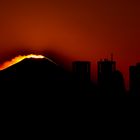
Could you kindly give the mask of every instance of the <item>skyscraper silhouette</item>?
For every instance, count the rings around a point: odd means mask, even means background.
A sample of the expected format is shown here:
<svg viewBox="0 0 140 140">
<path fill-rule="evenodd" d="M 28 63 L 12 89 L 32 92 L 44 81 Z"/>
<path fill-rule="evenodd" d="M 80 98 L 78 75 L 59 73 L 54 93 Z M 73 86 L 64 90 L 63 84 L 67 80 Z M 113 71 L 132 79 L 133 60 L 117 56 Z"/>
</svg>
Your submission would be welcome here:
<svg viewBox="0 0 140 140">
<path fill-rule="evenodd" d="M 100 92 L 106 92 L 108 94 L 112 92 L 113 80 L 113 75 L 116 70 L 116 62 L 112 60 L 104 59 L 102 62 L 102 60 L 98 62 L 98 82 L 99 86 L 102 91 Z"/>
<path fill-rule="evenodd" d="M 91 70 L 91 63 L 88 61 L 76 61 L 74 62 L 73 63 L 73 72 L 77 80 L 81 82 L 86 83 L 90 82 L 90 80 L 91 74 L 90 76 Z"/>
<path fill-rule="evenodd" d="M 129 73 L 130 71 L 130 91 L 131 95 L 137 95 L 135 96 L 139 95 L 140 97 L 140 63 L 137 63 L 136 66 L 130 66 Z"/>
<path fill-rule="evenodd" d="M 92 93 L 91 86 L 92 88 L 91 84 L 91 80 L 90 82 L 91 74 L 90 76 L 91 70 L 91 63 L 88 61 L 75 61 L 74 63 L 73 61 L 73 66 L 74 82 L 73 81 L 74 85 L 75 92 L 81 95 L 82 94 L 87 94 Z"/>
</svg>

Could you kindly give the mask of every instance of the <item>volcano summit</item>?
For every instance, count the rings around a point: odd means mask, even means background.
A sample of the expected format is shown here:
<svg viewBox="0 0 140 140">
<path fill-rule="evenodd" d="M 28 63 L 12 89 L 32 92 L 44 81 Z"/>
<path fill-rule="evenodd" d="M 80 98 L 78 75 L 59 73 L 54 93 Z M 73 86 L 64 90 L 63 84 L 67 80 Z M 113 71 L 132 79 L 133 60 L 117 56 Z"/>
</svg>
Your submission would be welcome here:
<svg viewBox="0 0 140 140">
<path fill-rule="evenodd" d="M 20 60 L 19 62 L 17 61 L 11 61 L 13 62 L 17 62 L 0 71 L 0 81 L 2 89 L 2 91 L 5 91 L 11 94 L 13 94 L 15 93 L 19 95 L 24 95 L 22 94 L 29 96 L 33 96 L 38 95 L 36 96 L 42 95 L 55 94 L 53 93 L 57 94 L 61 92 L 62 93 L 64 89 L 68 84 L 69 78 L 69 74 L 62 68 L 54 62 L 51 60 L 47 58 L 40 55 L 39 56 L 33 55 L 31 57 L 31 55 L 27 57 L 19 57 L 22 59 L 12 59 L 15 60 Z"/>
</svg>

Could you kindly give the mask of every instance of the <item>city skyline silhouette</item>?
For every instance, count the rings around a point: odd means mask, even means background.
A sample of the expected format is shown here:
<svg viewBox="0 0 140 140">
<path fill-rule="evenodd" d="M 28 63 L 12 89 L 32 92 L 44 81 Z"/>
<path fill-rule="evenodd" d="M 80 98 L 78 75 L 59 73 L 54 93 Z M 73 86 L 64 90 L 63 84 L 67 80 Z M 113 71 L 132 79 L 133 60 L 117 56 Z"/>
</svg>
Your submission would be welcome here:
<svg viewBox="0 0 140 140">
<path fill-rule="evenodd" d="M 53 94 L 58 96 L 59 94 L 62 96 L 70 95 L 81 96 L 79 95 L 86 96 L 130 96 L 140 96 L 140 63 L 138 63 L 134 66 L 130 66 L 129 71 L 130 69 L 130 79 L 129 84 L 130 82 L 129 90 L 126 89 L 123 74 L 117 69 L 115 60 L 104 59 L 97 62 L 97 66 L 98 70 L 97 76 L 98 78 L 95 84 L 91 79 L 92 72 L 91 69 L 91 61 L 74 61 L 72 64 L 72 72 L 68 71 L 60 65 L 55 63 L 50 59 L 46 59 L 43 56 L 39 58 L 36 54 L 36 57 L 32 58 L 26 58 L 0 71 L 0 78 L 1 88 L 7 90 L 11 89 L 11 91 L 17 93 L 19 89 L 29 96 L 33 95 L 36 92 L 44 93 L 45 96 Z M 57 95 L 55 91 L 57 88 Z"/>
<path fill-rule="evenodd" d="M 93 62 L 91 67 L 92 71 L 96 65 L 95 63 L 102 58 L 109 58 L 112 52 L 117 63 L 117 67 L 123 74 L 125 78 L 128 81 L 129 76 L 128 67 L 140 61 L 140 46 L 139 35 L 140 27 L 139 29 L 140 21 L 140 7 L 139 9 L 140 2 L 137 0 L 122 0 L 105 0 L 107 1 L 102 0 L 98 1 L 99 0 L 60 0 L 58 3 L 58 0 L 45 0 L 47 1 L 41 0 L 15 0 L 14 2 L 10 0 L 0 1 L 0 10 L 1 8 L 0 16 L 1 20 L 0 25 L 0 64 L 15 57 L 19 55 L 24 55 L 33 53 L 38 54 L 44 54 L 49 57 L 50 56 L 59 64 L 67 65 L 71 67 L 71 63 L 76 60 L 87 61 Z M 129 86 L 127 81 L 127 87 Z"/>
<path fill-rule="evenodd" d="M 0 95 L 2 110 L 1 114 L 4 126 L 10 130 L 14 130 L 14 126 L 20 131 L 24 133 L 29 129 L 28 134 L 32 128 L 42 129 L 50 123 L 54 129 L 59 130 L 54 126 L 63 127 L 61 122 L 65 122 L 65 126 L 69 121 L 72 125 L 73 118 L 81 124 L 79 126 L 83 125 L 83 120 L 85 120 L 87 125 L 89 119 L 84 118 L 82 121 L 76 117 L 75 113 L 83 112 L 79 117 L 80 119 L 83 115 L 88 117 L 93 116 L 92 119 L 93 122 L 102 124 L 103 120 L 107 124 L 110 119 L 112 124 L 119 121 L 118 118 L 127 121 L 127 125 L 131 125 L 128 120 L 136 120 L 127 116 L 137 116 L 129 110 L 137 110 L 138 104 L 128 101 L 129 105 L 122 100 L 122 104 L 120 99 L 129 99 L 140 97 L 140 0 L 0 0 Z M 98 125 L 99 130 L 101 135 L 102 125 Z M 90 113 L 84 113 L 84 110 L 88 111 Z M 38 128 L 38 124 L 44 126 Z M 123 114 L 126 114 L 125 120 Z M 74 111 L 74 115 L 70 113 Z M 14 132 L 17 136 L 17 131 Z M 107 129 L 109 127 L 104 125 Z M 126 111 L 130 113 L 128 115 Z"/>
</svg>

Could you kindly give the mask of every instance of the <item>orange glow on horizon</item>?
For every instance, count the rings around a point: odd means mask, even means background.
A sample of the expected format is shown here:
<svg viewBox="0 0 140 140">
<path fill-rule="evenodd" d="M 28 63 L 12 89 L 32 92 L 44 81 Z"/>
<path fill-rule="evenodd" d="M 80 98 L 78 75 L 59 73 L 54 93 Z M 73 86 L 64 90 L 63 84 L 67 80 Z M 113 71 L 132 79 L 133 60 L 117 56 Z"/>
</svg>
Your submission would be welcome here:
<svg viewBox="0 0 140 140">
<path fill-rule="evenodd" d="M 3 70 L 17 63 L 22 61 L 23 60 L 27 58 L 41 59 L 45 58 L 45 56 L 41 55 L 29 54 L 31 55 L 26 55 L 22 56 L 20 55 L 16 57 L 9 61 L 4 62 L 1 66 L 0 64 L 0 70 Z"/>
</svg>

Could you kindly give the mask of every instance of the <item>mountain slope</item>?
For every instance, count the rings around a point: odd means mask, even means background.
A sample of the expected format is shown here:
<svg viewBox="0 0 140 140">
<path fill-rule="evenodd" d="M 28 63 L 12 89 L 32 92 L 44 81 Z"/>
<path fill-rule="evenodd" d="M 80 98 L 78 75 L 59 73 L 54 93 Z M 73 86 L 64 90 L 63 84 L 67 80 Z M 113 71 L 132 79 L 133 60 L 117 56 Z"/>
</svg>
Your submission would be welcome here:
<svg viewBox="0 0 140 140">
<path fill-rule="evenodd" d="M 41 94 L 44 93 L 48 94 L 49 93 L 55 93 L 56 95 L 56 91 L 61 92 L 63 91 L 67 83 L 68 86 L 68 77 L 67 72 L 66 72 L 56 64 L 49 60 L 44 58 L 45 59 L 39 59 L 27 58 L 29 59 L 24 59 L 24 60 L 4 70 L 0 71 L 0 83 L 3 90 L 7 91 L 12 90 L 9 92 L 18 93 L 23 92 L 27 94 L 30 93 L 30 94 L 41 93 Z"/>
</svg>

